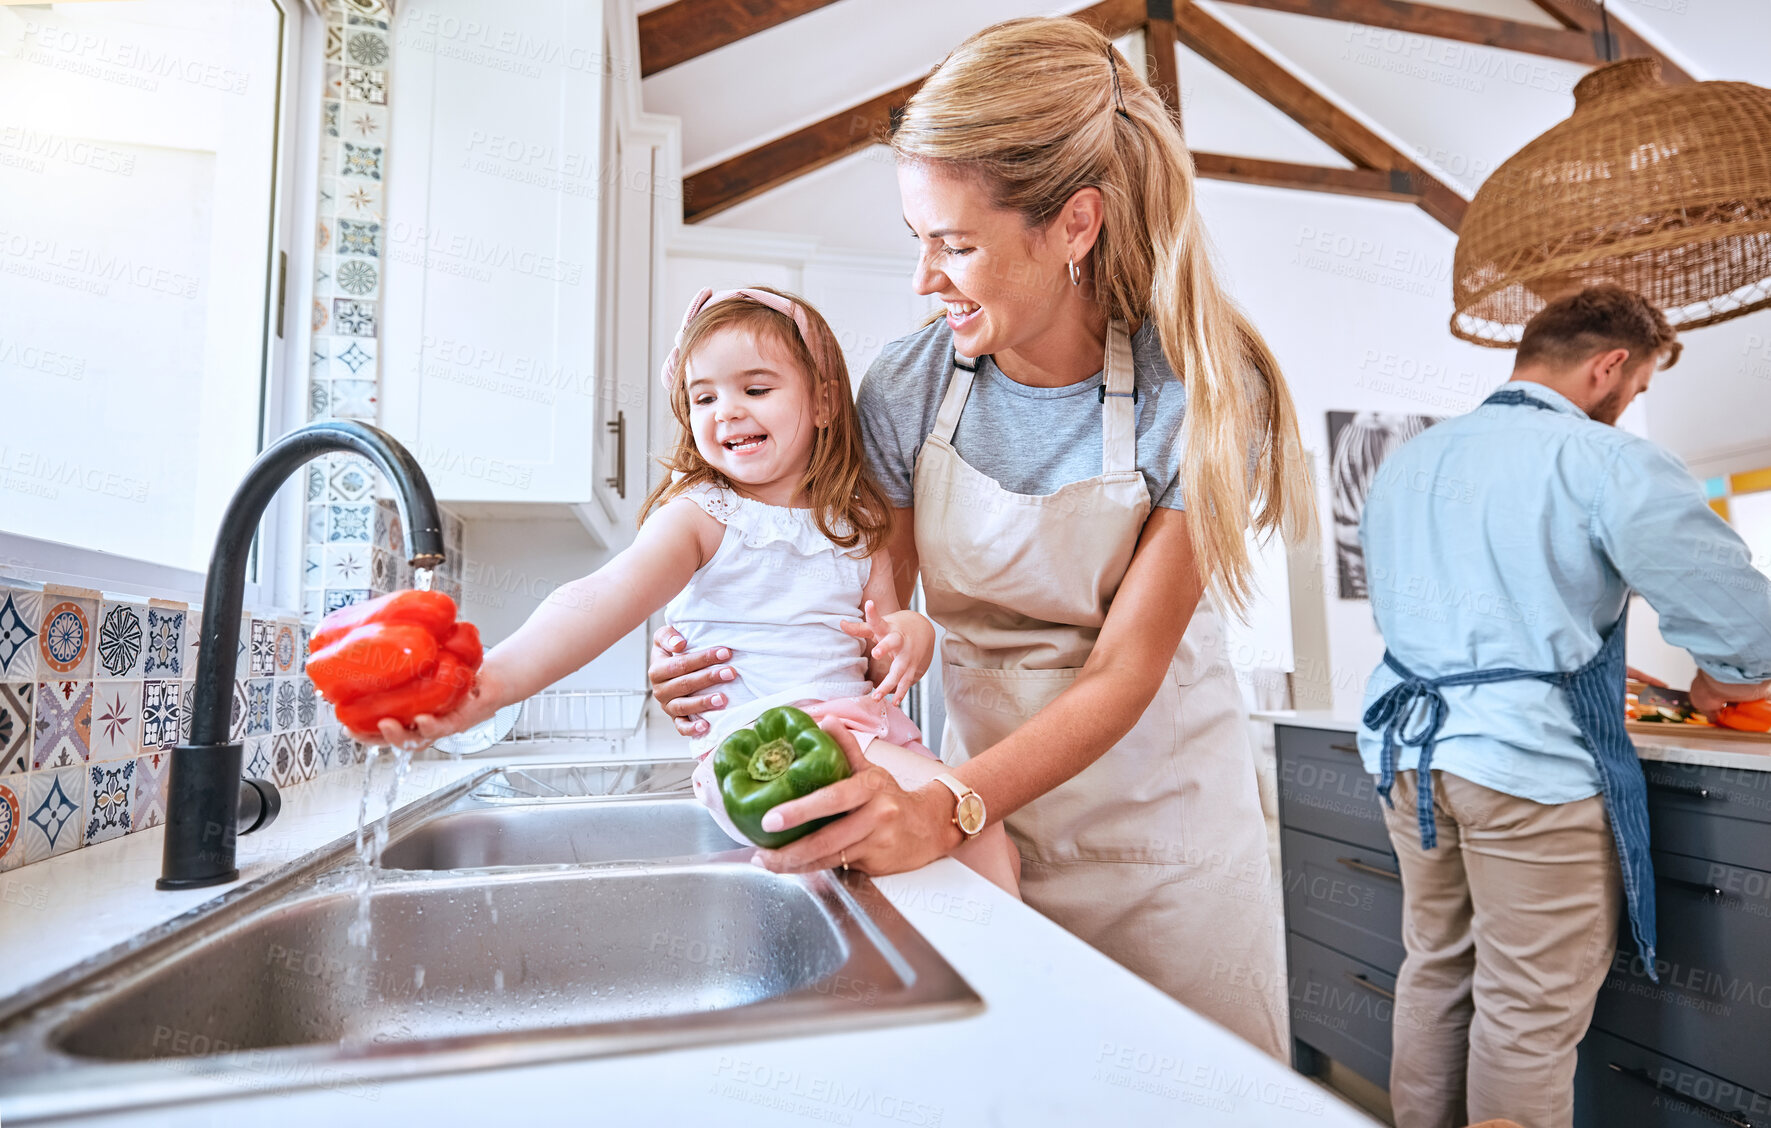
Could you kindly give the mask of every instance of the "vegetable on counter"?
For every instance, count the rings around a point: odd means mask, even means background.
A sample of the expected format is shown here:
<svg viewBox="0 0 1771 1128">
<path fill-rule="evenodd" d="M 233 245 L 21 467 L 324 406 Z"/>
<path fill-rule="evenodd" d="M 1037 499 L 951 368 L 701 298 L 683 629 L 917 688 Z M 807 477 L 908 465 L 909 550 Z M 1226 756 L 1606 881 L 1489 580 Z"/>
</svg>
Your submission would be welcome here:
<svg viewBox="0 0 1771 1128">
<path fill-rule="evenodd" d="M 713 767 L 725 809 L 734 824 L 758 846 L 775 849 L 786 845 L 832 821 L 832 816 L 773 833 L 761 827 L 762 817 L 775 806 L 806 795 L 849 776 L 851 770 L 842 748 L 807 713 L 787 705 L 764 710 L 751 727 L 737 730 L 725 739 L 714 754 Z"/>
<path fill-rule="evenodd" d="M 320 693 L 336 707 L 338 719 L 353 731 L 374 732 L 382 718 L 392 718 L 407 726 L 420 714 L 442 715 L 453 709 L 467 693 L 482 659 L 482 646 L 476 626 L 457 620 L 454 600 L 439 592 L 408 590 L 338 609 L 321 621 L 310 642 L 306 671 Z"/>
<path fill-rule="evenodd" d="M 1724 705 L 1712 718 L 1716 724 L 1740 731 L 1763 733 L 1771 733 L 1771 701 L 1760 700 Z"/>
</svg>

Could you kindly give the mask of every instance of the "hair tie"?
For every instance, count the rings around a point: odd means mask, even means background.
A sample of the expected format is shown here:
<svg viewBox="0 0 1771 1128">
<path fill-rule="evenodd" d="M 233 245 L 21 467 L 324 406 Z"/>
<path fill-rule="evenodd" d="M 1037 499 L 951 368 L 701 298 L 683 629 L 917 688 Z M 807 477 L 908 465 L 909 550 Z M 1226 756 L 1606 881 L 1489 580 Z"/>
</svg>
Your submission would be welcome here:
<svg viewBox="0 0 1771 1128">
<path fill-rule="evenodd" d="M 1109 63 L 1113 95 L 1116 105 L 1116 112 L 1128 121 L 1133 120 L 1125 108 L 1120 78 L 1118 74 L 1117 63 L 1112 45 L 1108 43 L 1106 50 Z"/>
<path fill-rule="evenodd" d="M 708 306 L 732 299 L 747 300 L 775 310 L 791 318 L 808 350 L 812 348 L 808 323 L 804 309 L 796 302 L 765 290 L 744 288 L 715 292 L 710 288 L 703 288 L 690 302 L 675 338 L 673 347 L 660 372 L 661 383 L 667 392 L 673 390 L 673 377 L 689 325 Z"/>
</svg>

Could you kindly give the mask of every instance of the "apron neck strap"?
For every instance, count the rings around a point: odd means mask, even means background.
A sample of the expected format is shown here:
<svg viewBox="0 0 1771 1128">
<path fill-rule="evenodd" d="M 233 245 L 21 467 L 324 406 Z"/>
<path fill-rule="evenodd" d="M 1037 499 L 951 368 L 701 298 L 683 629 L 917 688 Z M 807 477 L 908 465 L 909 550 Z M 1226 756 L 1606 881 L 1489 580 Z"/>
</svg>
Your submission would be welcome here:
<svg viewBox="0 0 1771 1128">
<path fill-rule="evenodd" d="M 1114 321 L 1108 325 L 1104 370 L 1105 382 L 1101 398 L 1103 403 L 1103 473 L 1108 474 L 1136 470 L 1136 396 L 1134 362 L 1129 333 L 1124 322 Z"/>
<path fill-rule="evenodd" d="M 952 443 L 958 422 L 968 398 L 976 372 L 977 359 L 963 356 L 955 351 L 948 389 L 939 408 L 936 420 L 931 435 L 948 444 Z"/>
<path fill-rule="evenodd" d="M 1105 380 L 1100 398 L 1103 404 L 1103 473 L 1134 471 L 1136 467 L 1135 371 L 1129 333 L 1124 322 L 1114 321 L 1109 324 L 1106 338 L 1104 366 Z M 951 444 L 974 381 L 978 360 L 955 352 L 950 380 L 930 435 Z"/>
</svg>

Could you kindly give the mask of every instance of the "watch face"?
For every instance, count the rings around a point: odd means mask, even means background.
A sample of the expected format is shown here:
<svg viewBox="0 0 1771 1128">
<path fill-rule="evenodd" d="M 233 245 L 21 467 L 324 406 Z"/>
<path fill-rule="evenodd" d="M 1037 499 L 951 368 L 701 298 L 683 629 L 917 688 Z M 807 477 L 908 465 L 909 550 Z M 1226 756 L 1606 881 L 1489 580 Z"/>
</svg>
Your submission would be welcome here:
<svg viewBox="0 0 1771 1128">
<path fill-rule="evenodd" d="M 963 832 L 969 836 L 979 833 L 983 828 L 986 818 L 984 804 L 981 798 L 975 793 L 967 794 L 959 803 L 956 812 L 956 819 Z"/>
</svg>

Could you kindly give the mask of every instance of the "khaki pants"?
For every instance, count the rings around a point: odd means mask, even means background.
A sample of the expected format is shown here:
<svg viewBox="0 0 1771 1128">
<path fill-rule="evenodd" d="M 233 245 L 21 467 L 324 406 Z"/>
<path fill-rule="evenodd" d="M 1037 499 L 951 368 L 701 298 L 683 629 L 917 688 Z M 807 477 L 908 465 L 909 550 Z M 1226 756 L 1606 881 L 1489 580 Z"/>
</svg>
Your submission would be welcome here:
<svg viewBox="0 0 1771 1128">
<path fill-rule="evenodd" d="M 1612 957 L 1623 896 L 1619 864 L 1602 797 L 1549 806 L 1508 795 L 1435 770 L 1434 801 L 1438 846 L 1422 851 L 1416 812 L 1416 772 L 1398 772 L 1392 794 L 1395 809 L 1383 809 L 1403 881 L 1405 960 L 1398 978 L 1390 1093 L 1398 1128 L 1447 1128 L 1503 1117 L 1528 1128 L 1570 1128 L 1573 1115 L 1572 1083 L 1578 1043 L 1585 1033 Z"/>
</svg>

